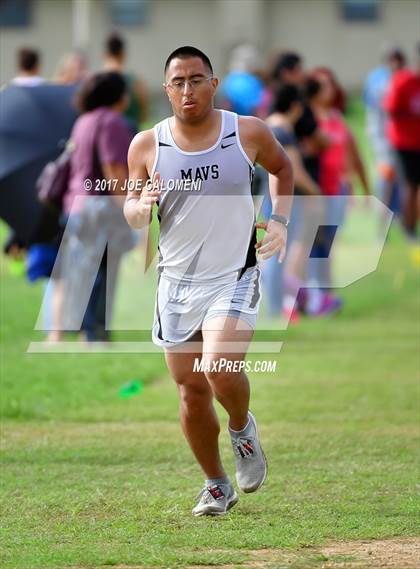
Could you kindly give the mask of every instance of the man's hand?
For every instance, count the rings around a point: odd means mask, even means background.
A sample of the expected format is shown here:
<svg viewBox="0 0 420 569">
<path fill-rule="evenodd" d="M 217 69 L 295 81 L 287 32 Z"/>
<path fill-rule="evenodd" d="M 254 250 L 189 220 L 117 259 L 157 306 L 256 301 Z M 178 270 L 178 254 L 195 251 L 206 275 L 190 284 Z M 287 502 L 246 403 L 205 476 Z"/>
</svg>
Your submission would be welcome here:
<svg viewBox="0 0 420 569">
<path fill-rule="evenodd" d="M 124 214 L 127 221 L 130 226 L 135 229 L 140 229 L 146 226 L 150 223 L 153 204 L 157 202 L 160 194 L 157 187 L 153 188 L 153 184 L 158 182 L 160 178 L 158 174 L 154 175 L 152 180 L 148 179 L 152 170 L 155 158 L 155 138 L 153 130 L 151 129 L 137 134 L 131 143 L 127 157 L 129 170 L 129 186 L 126 199 L 124 206 Z M 148 191 L 152 186 L 154 191 Z"/>
<path fill-rule="evenodd" d="M 160 174 L 156 172 L 153 176 L 152 180 L 149 180 L 144 186 L 142 190 L 139 198 L 136 204 L 136 210 L 139 216 L 144 219 L 145 218 L 150 219 L 152 212 L 153 205 L 158 201 L 161 195 L 160 180 Z"/>
<path fill-rule="evenodd" d="M 266 232 L 264 239 L 260 241 L 255 245 L 258 255 L 264 260 L 269 258 L 278 252 L 280 252 L 278 260 L 280 264 L 284 259 L 286 253 L 287 233 L 287 228 L 283 224 L 273 220 L 272 220 L 267 223 L 257 223 L 256 228 L 264 229 Z"/>
<path fill-rule="evenodd" d="M 141 190 L 140 194 L 132 192 L 127 196 L 126 202 L 124 208 L 124 213 L 128 223 L 134 228 L 139 229 L 148 225 L 151 220 L 153 206 L 159 199 L 161 195 L 160 173 L 155 173 L 152 180 L 148 180 Z"/>
</svg>

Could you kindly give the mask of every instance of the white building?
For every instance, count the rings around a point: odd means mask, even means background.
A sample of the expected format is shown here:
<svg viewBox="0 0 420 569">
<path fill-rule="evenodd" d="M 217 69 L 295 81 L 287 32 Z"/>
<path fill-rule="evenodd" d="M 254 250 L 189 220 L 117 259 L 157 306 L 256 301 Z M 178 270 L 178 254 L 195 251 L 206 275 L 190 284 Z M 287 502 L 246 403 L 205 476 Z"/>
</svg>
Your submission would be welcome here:
<svg viewBox="0 0 420 569">
<path fill-rule="evenodd" d="M 42 53 L 44 75 L 51 77 L 60 56 L 76 47 L 85 49 L 89 57 L 92 69 L 100 69 L 103 42 L 109 32 L 117 30 L 127 39 L 129 47 L 129 67 L 143 75 L 152 91 L 161 89 L 163 63 L 171 51 L 180 45 L 194 45 L 208 54 L 218 75 L 225 74 L 230 49 L 241 42 L 254 43 L 265 58 L 278 51 L 286 49 L 296 50 L 304 56 L 307 66 L 326 65 L 334 69 L 345 86 L 352 89 L 360 87 L 369 69 L 377 65 L 384 42 L 400 45 L 411 57 L 420 35 L 420 0 L 0 0 L 0 81 L 2 85 L 15 74 L 15 52 L 24 45 L 38 48 Z"/>
</svg>

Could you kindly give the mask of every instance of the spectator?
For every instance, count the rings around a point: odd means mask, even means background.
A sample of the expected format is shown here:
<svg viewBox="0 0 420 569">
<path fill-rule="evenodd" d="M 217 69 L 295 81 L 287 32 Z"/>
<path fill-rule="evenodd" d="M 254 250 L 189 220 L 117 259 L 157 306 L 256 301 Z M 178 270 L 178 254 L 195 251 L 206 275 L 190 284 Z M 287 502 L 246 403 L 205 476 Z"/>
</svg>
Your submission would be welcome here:
<svg viewBox="0 0 420 569">
<path fill-rule="evenodd" d="M 59 62 L 54 77 L 54 82 L 61 84 L 72 84 L 79 83 L 87 79 L 89 74 L 88 69 L 88 62 L 86 57 L 81 51 L 75 51 L 67 54 L 62 57 Z"/>
<path fill-rule="evenodd" d="M 306 171 L 310 174 L 313 180 L 318 184 L 319 178 L 319 158 L 320 152 L 328 146 L 329 140 L 319 128 L 314 115 L 309 105 L 304 101 L 302 115 L 295 125 L 294 132 L 299 142 L 302 155 Z M 305 83 L 305 75 L 302 58 L 299 54 L 292 52 L 286 52 L 280 56 L 275 66 L 273 73 L 273 85 L 279 87 L 280 85 L 287 84 L 293 85 L 300 89 L 302 94 Z"/>
<path fill-rule="evenodd" d="M 290 227 L 288 234 L 288 252 L 283 273 L 282 265 L 274 258 L 265 262 L 263 266 L 263 279 L 268 295 L 270 315 L 281 314 L 291 323 L 297 323 L 299 317 L 297 312 L 294 308 L 299 289 L 305 286 L 307 261 L 308 257 L 308 240 L 310 236 L 306 233 L 310 225 L 307 221 L 309 215 L 319 214 L 314 204 L 307 200 L 298 200 L 294 201 Z M 319 187 L 308 174 L 304 167 L 299 149 L 298 141 L 294 133 L 295 124 L 301 118 L 303 111 L 303 103 L 298 87 L 286 84 L 279 88 L 272 104 L 272 113 L 266 120 L 271 127 L 275 136 L 285 149 L 292 164 L 296 188 L 295 195 L 320 195 L 321 191 Z"/>
<path fill-rule="evenodd" d="M 323 66 L 319 66 L 314 69 L 310 72 L 310 76 L 318 77 L 322 79 L 327 78 L 330 86 L 331 92 L 329 99 L 329 108 L 334 109 L 344 116 L 346 110 L 347 100 L 346 92 L 340 84 L 334 72 L 330 68 Z"/>
<path fill-rule="evenodd" d="M 110 316 L 120 256 L 134 245 L 131 232 L 122 215 L 123 198 L 121 190 L 127 177 L 127 155 L 132 136 L 126 122 L 122 116 L 127 104 L 126 83 L 119 72 L 103 72 L 93 76 L 83 85 L 78 97 L 78 103 L 81 114 L 74 126 L 71 137 L 74 148 L 71 159 L 69 188 L 64 200 L 64 211 L 68 219 L 68 241 L 65 252 L 64 270 L 65 276 L 65 295 L 66 303 L 64 328 L 73 329 L 72 318 L 79 308 L 80 297 L 97 265 L 99 269 L 93 288 L 82 325 L 87 341 L 108 340 L 110 335 L 106 329 L 106 318 Z M 93 189 L 97 180 L 111 180 L 112 184 L 93 197 L 94 191 L 86 192 L 84 182 L 91 179 Z M 107 248 L 113 249 L 112 265 L 107 267 Z"/>
<path fill-rule="evenodd" d="M 40 85 L 46 81 L 40 74 L 40 55 L 37 50 L 30 48 L 21 48 L 17 54 L 17 65 L 18 73 L 16 77 L 12 80 L 12 84 L 28 87 Z"/>
<path fill-rule="evenodd" d="M 45 83 L 47 80 L 40 75 L 40 55 L 38 51 L 32 48 L 24 47 L 17 51 L 17 75 L 10 83 L 20 87 L 36 87 Z M 27 253 L 26 263 L 27 275 L 30 280 L 34 280 L 31 270 L 33 264 L 33 260 L 41 257 L 40 252 L 44 251 L 46 248 L 50 248 L 49 253 L 55 248 L 55 244 L 34 243 L 22 247 L 21 253 Z M 46 328 L 49 328 L 50 314 L 54 313 L 54 298 L 58 296 L 58 289 L 55 282 L 51 279 L 49 287 L 47 283 L 47 300 L 46 304 L 48 316 L 44 313 Z M 17 250 L 16 247 L 21 245 L 22 241 L 12 230 L 8 237 L 14 245 L 8 252 L 12 254 Z M 40 224 L 50 226 L 50 222 L 59 231 L 57 219 L 51 221 L 51 216 L 45 212 Z M 60 334 L 55 331 L 51 331 L 48 335 L 48 341 L 55 341 Z"/>
<path fill-rule="evenodd" d="M 320 185 L 323 195 L 329 198 L 326 202 L 326 223 L 322 231 L 322 236 L 315 244 L 311 256 L 327 259 L 324 264 L 317 264 L 315 271 L 310 277 L 312 286 L 308 289 L 307 313 L 311 315 L 317 315 L 321 312 L 335 310 L 341 306 L 341 300 L 329 293 L 320 293 L 319 286 L 332 287 L 331 270 L 331 255 L 330 250 L 337 227 L 344 221 L 347 198 L 351 192 L 351 184 L 350 175 L 356 173 L 360 180 L 365 196 L 370 194 L 365 170 L 354 138 L 342 115 L 335 107 L 336 95 L 335 84 L 328 69 L 323 68 L 314 71 L 307 83 L 306 93 L 320 128 L 329 136 L 330 144 L 320 155 Z M 342 199 L 332 199 L 338 196 Z"/>
<path fill-rule="evenodd" d="M 403 224 L 409 239 L 417 242 L 417 223 L 420 216 L 420 194 L 419 190 L 420 184 L 420 45 L 419 43 L 417 58 L 417 69 L 401 69 L 392 76 L 387 93 L 385 97 L 384 106 L 389 115 L 389 120 L 387 132 L 392 147 L 396 150 L 401 166 L 405 182 L 402 200 L 402 206 Z"/>
<path fill-rule="evenodd" d="M 311 74 L 312 79 L 307 86 L 307 95 L 318 123 L 323 132 L 329 137 L 330 145 L 320 154 L 320 184 L 322 192 L 326 195 L 350 194 L 350 182 L 349 178 L 353 173 L 357 175 L 366 196 L 370 194 L 369 186 L 366 173 L 356 141 L 341 112 L 337 107 L 337 102 L 342 96 L 337 82 L 329 69 L 322 67 L 314 70 Z"/>
<path fill-rule="evenodd" d="M 255 115 L 262 100 L 264 85 L 258 74 L 259 64 L 259 55 L 257 49 L 251 45 L 244 44 L 237 47 L 232 51 L 229 67 L 229 72 L 223 81 L 221 87 L 222 95 L 224 99 L 223 103 L 223 107 L 241 115 Z"/>
<path fill-rule="evenodd" d="M 128 101 L 124 114 L 130 122 L 134 134 L 140 129 L 142 124 L 147 120 L 148 110 L 148 99 L 146 87 L 143 81 L 132 72 L 125 71 L 126 59 L 126 48 L 124 40 L 117 34 L 113 34 L 106 40 L 105 47 L 105 57 L 104 66 L 105 70 L 117 72 L 121 73 L 125 80 L 127 85 Z"/>
<path fill-rule="evenodd" d="M 272 81 L 273 88 L 279 88 L 284 85 L 291 85 L 296 87 L 302 95 L 302 113 L 300 117 L 294 125 L 294 133 L 299 144 L 299 151 L 301 155 L 304 169 L 312 179 L 315 185 L 319 185 L 319 169 L 320 165 L 319 160 L 320 154 L 324 149 L 328 147 L 329 141 L 327 136 L 322 132 L 310 107 L 307 103 L 304 98 L 305 73 L 301 56 L 293 52 L 286 52 L 280 55 L 273 68 Z M 321 292 L 318 296 L 324 300 L 320 305 L 319 315 L 329 312 L 335 306 Z M 292 318 L 296 321 L 296 313 L 292 310 Z M 305 297 L 301 294 L 298 299 L 300 301 Z M 304 305 L 300 302 L 300 309 L 304 309 Z M 320 216 L 320 211 L 315 214 Z M 271 97 L 272 104 L 274 94 Z M 296 287 L 299 283 L 295 281 Z"/>
<path fill-rule="evenodd" d="M 400 192 L 396 166 L 395 155 L 386 135 L 386 129 L 387 115 L 383 106 L 385 94 L 393 74 L 405 67 L 406 61 L 405 54 L 396 46 L 384 52 L 384 63 L 369 73 L 364 86 L 363 98 L 366 109 L 366 128 L 374 152 L 376 165 L 376 191 L 379 198 L 397 214 L 400 210 Z"/>
</svg>

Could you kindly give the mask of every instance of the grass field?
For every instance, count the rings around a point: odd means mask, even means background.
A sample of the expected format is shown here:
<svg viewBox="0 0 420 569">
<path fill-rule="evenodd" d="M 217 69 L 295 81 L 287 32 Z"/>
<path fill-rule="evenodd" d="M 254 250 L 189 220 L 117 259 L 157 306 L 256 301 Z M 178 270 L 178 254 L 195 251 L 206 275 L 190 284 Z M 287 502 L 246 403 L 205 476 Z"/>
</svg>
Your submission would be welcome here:
<svg viewBox="0 0 420 569">
<path fill-rule="evenodd" d="M 183 438 L 178 421 L 177 394 L 160 354 L 26 354 L 28 342 L 41 336 L 33 330 L 42 297 L 42 285 L 30 286 L 21 278 L 10 275 L 3 262 L 1 289 L 2 532 L 0 568 L 5 569 L 131 567 L 176 567 L 211 566 L 281 568 L 349 567 L 358 560 L 352 552 L 325 555 L 319 549 L 327 542 L 418 536 L 418 409 L 419 281 L 398 228 L 394 226 L 376 272 L 341 291 L 346 305 L 340 314 L 322 321 L 306 320 L 297 328 L 281 333 L 283 345 L 275 374 L 251 374 L 253 411 L 256 415 L 269 464 L 267 484 L 255 495 L 242 495 L 239 503 L 224 519 L 194 518 L 189 514 L 203 479 Z M 225 414 L 220 412 L 222 426 L 221 447 L 227 470 L 233 477 L 233 459 L 228 439 Z M 118 389 L 130 379 L 141 379 L 145 385 L 141 394 L 125 400 L 118 397 Z M 116 338 L 128 338 L 127 333 L 116 332 Z M 354 122 L 356 133 L 360 127 L 357 114 Z"/>
</svg>

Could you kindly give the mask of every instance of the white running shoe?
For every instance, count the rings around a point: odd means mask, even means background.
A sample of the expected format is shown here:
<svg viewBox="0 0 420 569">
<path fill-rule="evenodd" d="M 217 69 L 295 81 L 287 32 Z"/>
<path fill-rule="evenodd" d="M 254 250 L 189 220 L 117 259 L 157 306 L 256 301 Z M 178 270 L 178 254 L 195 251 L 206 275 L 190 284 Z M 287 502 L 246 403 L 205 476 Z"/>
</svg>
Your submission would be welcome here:
<svg viewBox="0 0 420 569">
<path fill-rule="evenodd" d="M 267 473 L 267 461 L 259 441 L 256 423 L 255 419 L 251 412 L 247 412 L 250 420 L 245 433 L 241 435 L 229 428 L 229 432 L 231 437 L 232 446 L 236 456 L 236 479 L 239 487 L 243 492 L 248 493 L 254 492 L 260 488 L 266 479 Z"/>
<path fill-rule="evenodd" d="M 208 485 L 203 488 L 197 497 L 199 501 L 192 511 L 193 516 L 214 515 L 223 515 L 238 502 L 239 498 L 236 492 L 231 484 L 227 485 L 223 484 L 224 485 Z"/>
</svg>

